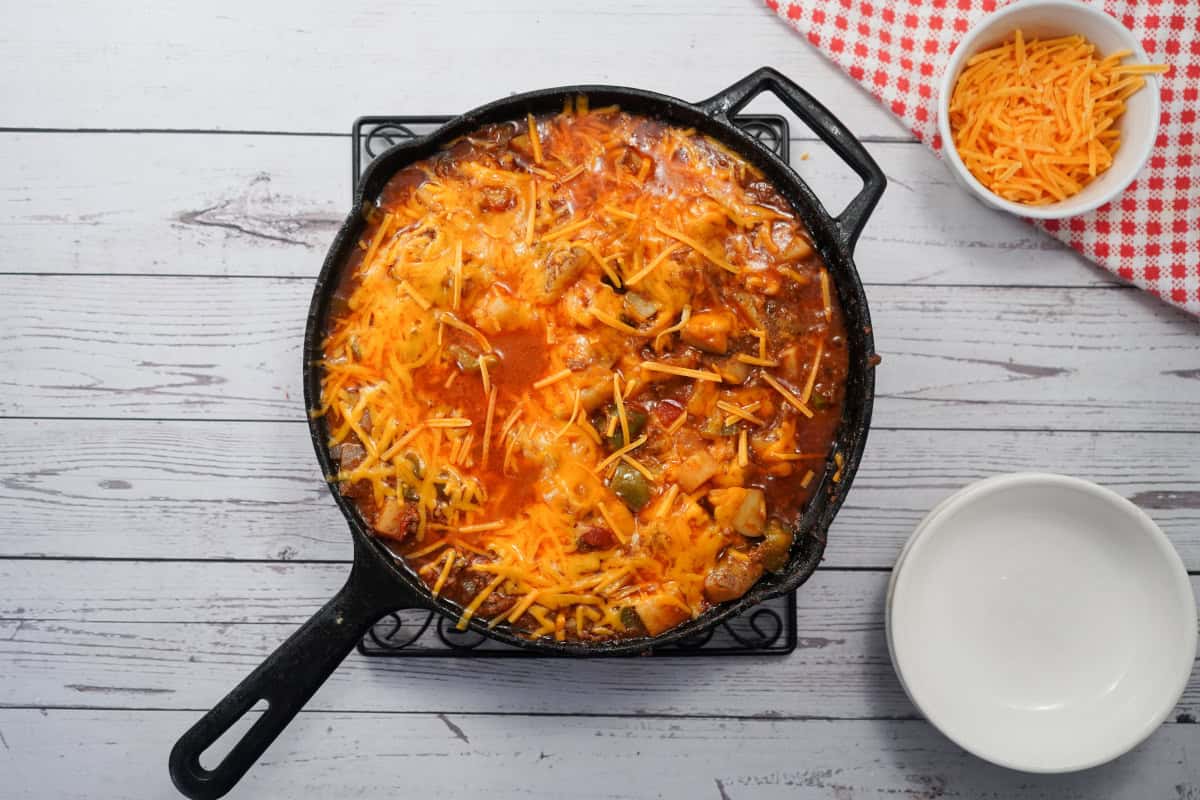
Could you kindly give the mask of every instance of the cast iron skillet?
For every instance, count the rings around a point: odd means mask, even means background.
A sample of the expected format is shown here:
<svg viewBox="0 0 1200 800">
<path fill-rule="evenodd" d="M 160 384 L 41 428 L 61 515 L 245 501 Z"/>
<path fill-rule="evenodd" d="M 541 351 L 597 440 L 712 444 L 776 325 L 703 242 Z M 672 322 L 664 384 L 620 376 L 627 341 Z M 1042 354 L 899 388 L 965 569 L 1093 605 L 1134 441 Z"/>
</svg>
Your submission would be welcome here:
<svg viewBox="0 0 1200 800">
<path fill-rule="evenodd" d="M 623 109 L 696 129 L 718 140 L 760 168 L 802 217 L 832 276 L 846 318 L 850 365 L 843 416 L 835 445 L 844 460 L 840 482 L 832 483 L 832 460 L 826 464 L 819 491 L 804 512 L 789 563 L 783 573 L 765 575 L 746 595 L 655 637 L 592 644 L 523 639 L 504 624 L 488 631 L 483 620 L 471 619 L 470 627 L 484 636 L 547 655 L 604 656 L 635 654 L 701 634 L 761 601 L 795 590 L 813 573 L 823 553 L 826 532 L 852 483 L 867 436 L 873 401 L 873 339 L 866 299 L 852 257 L 853 246 L 886 185 L 885 176 L 863 147 L 819 102 L 775 70 L 762 68 L 709 99 L 696 104 L 641 90 L 606 86 L 574 86 L 542 90 L 502 99 L 461 115 L 427 137 L 399 144 L 371 163 L 360 182 L 354 208 L 338 232 L 316 283 L 305 333 L 303 371 L 306 408 L 318 406 L 321 376 L 318 366 L 329 303 L 343 265 L 365 229 L 361 205 L 378 197 L 388 180 L 403 167 L 436 153 L 451 141 L 485 124 L 561 110 L 565 98 L 584 93 L 594 107 L 617 104 Z M 354 544 L 354 560 L 348 582 L 330 601 L 179 739 L 169 757 L 170 774 L 177 788 L 190 798 L 221 798 L 243 776 L 379 617 L 401 608 L 429 608 L 456 622 L 460 606 L 433 596 L 419 578 L 376 540 L 353 504 L 331 485 L 333 496 L 348 521 Z M 831 216 L 790 167 L 731 123 L 732 116 L 763 91 L 770 91 L 792 110 L 864 180 L 864 187 L 839 216 Z M 260 700 L 269 706 L 215 769 L 202 768 L 198 757 Z M 326 446 L 328 436 L 324 420 L 310 416 L 311 437 L 324 475 L 337 473 Z"/>
</svg>

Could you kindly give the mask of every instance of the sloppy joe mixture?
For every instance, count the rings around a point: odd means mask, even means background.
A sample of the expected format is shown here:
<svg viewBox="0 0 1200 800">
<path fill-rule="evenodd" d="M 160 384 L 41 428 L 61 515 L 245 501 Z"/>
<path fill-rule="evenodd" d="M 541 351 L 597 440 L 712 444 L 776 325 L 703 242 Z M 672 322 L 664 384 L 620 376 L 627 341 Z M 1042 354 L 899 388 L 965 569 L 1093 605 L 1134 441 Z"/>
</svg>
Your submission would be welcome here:
<svg viewBox="0 0 1200 800">
<path fill-rule="evenodd" d="M 589 641 L 658 634 L 744 593 L 765 573 L 785 567 L 802 509 L 821 481 L 841 415 L 847 364 L 843 319 L 830 277 L 795 212 L 757 169 L 706 136 L 611 107 L 589 109 L 581 96 L 558 114 L 488 125 L 396 175 L 367 214 L 368 226 L 335 294 L 323 347 L 321 413 L 327 420 L 338 483 L 374 530 L 436 594 L 461 604 L 460 627 L 475 617 L 535 637 Z"/>
</svg>

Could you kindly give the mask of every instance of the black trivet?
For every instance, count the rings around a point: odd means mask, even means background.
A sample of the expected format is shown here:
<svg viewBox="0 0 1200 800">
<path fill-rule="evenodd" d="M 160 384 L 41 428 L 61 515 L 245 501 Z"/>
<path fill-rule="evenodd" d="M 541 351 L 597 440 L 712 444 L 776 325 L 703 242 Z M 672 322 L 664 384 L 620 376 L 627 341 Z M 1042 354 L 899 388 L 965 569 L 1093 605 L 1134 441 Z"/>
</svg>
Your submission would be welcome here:
<svg viewBox="0 0 1200 800">
<path fill-rule="evenodd" d="M 375 657 L 451 657 L 536 658 L 542 656 L 490 640 L 473 631 L 460 632 L 443 616 L 423 609 L 405 609 L 387 615 L 377 622 L 359 644 L 358 649 L 363 655 Z M 797 647 L 797 613 L 794 593 L 769 601 L 699 637 L 647 654 L 658 657 L 752 655 L 785 655 Z M 359 118 L 352 127 L 352 188 L 356 186 L 364 167 L 390 147 L 403 141 L 425 135 L 451 119 L 443 116 L 372 116 Z M 789 127 L 785 118 L 774 115 L 746 115 L 735 118 L 735 123 L 777 153 L 785 162 L 789 161 Z"/>
</svg>

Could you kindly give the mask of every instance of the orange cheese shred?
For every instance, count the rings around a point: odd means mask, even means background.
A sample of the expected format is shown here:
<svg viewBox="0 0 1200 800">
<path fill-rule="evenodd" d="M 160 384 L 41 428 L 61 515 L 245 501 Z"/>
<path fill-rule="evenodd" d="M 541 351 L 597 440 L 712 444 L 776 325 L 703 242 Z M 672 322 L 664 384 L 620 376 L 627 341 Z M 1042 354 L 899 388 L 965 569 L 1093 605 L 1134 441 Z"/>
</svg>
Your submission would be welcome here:
<svg viewBox="0 0 1200 800">
<path fill-rule="evenodd" d="M 1136 76 L 1166 72 L 1168 65 L 1121 65 L 1130 52 L 1122 51 L 1100 58 L 1095 45 L 1078 35 L 1042 40 L 1027 40 L 1019 29 L 1011 40 L 971 56 L 955 84 L 948 108 L 954 148 L 972 175 L 989 190 L 1005 200 L 1035 206 L 1058 202 L 1077 193 L 1111 166 L 1122 139 L 1114 126 L 1125 111 L 1125 99 L 1143 87 L 1146 79 Z"/>
</svg>

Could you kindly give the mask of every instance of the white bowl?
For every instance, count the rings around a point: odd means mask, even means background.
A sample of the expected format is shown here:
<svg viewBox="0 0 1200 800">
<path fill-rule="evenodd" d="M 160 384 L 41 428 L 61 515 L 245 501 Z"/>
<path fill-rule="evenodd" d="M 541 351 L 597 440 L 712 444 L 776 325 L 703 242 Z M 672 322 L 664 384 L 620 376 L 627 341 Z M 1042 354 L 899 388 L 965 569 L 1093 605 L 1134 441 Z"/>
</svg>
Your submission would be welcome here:
<svg viewBox="0 0 1200 800">
<path fill-rule="evenodd" d="M 1121 755 L 1147 738 L 1176 706 L 1192 670 L 1197 648 L 1197 606 L 1184 565 L 1164 534 L 1145 513 L 1119 495 L 1087 481 L 1059 475 L 1021 473 L 990 478 L 964 488 L 934 509 L 919 525 L 901 555 L 889 586 L 886 614 L 887 636 L 894 666 L 909 697 L 930 722 L 965 750 L 1002 766 L 1032 772 L 1068 772 L 1098 765 Z"/>
<path fill-rule="evenodd" d="M 1005 200 L 984 187 L 968 170 L 954 147 L 948 116 L 948 107 L 955 83 L 968 58 L 980 51 L 1004 42 L 1020 27 L 1026 39 L 1079 34 L 1095 44 L 1102 55 L 1122 50 L 1132 50 L 1131 63 L 1150 63 L 1138 39 L 1118 21 L 1101 10 L 1074 0 L 1023 0 L 988 16 L 965 36 L 953 53 L 942 76 L 938 101 L 938 125 L 946 162 L 957 179 L 986 204 L 1025 217 L 1048 219 L 1066 218 L 1088 212 L 1110 201 L 1125 190 L 1145 165 L 1156 140 L 1160 114 L 1159 81 L 1157 75 L 1145 75 L 1147 85 L 1126 100 L 1126 111 L 1117 122 L 1122 139 L 1112 165 L 1075 196 L 1045 206 L 1030 206 Z"/>
</svg>

